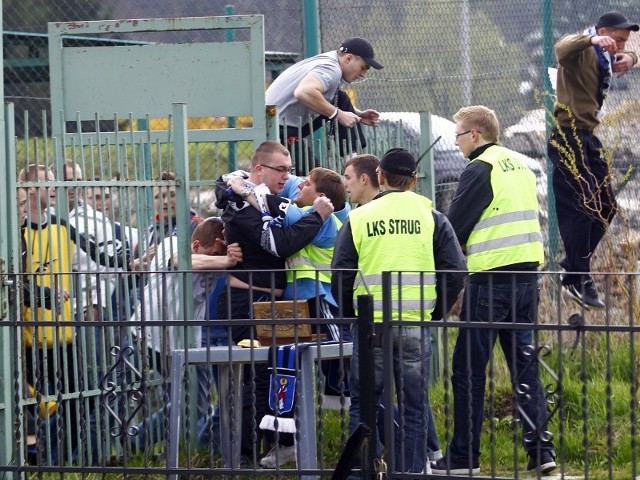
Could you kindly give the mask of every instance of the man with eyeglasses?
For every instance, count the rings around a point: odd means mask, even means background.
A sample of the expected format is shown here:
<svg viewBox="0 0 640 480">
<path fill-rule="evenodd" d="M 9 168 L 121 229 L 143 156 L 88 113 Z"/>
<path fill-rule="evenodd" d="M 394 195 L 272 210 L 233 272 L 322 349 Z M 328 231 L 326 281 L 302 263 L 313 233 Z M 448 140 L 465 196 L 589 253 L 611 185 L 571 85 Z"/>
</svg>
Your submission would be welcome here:
<svg viewBox="0 0 640 480">
<path fill-rule="evenodd" d="M 308 304 L 308 310 L 313 317 L 330 319 L 337 318 L 339 312 L 331 291 L 331 279 L 330 264 L 337 235 L 351 208 L 346 202 L 346 192 L 340 176 L 332 170 L 320 166 L 310 170 L 309 176 L 299 185 L 299 193 L 296 198 L 295 204 L 288 207 L 283 219 L 284 226 L 293 224 L 311 212 L 314 201 L 319 197 L 325 196 L 329 198 L 335 209 L 334 213 L 327 218 L 319 232 L 310 243 L 286 260 L 287 282 L 282 298 Z M 279 417 L 277 424 L 274 415 L 269 414 L 261 420 L 261 428 L 280 432 L 278 441 L 265 457 L 260 460 L 260 467 L 272 468 L 296 460 L 296 449 L 293 435 L 289 430 L 295 430 L 295 423 L 292 418 Z M 333 401 L 339 401 L 340 394 L 348 394 L 348 386 L 340 387 L 339 368 L 348 367 L 336 359 L 322 362 L 322 371 L 326 377 L 324 406 Z M 327 323 L 318 326 L 318 333 L 330 340 L 339 342 L 352 340 L 347 326 Z M 245 180 L 239 176 L 235 176 L 227 183 L 236 194 L 241 194 L 246 186 Z M 262 209 L 257 197 L 252 193 L 245 199 L 258 210 Z"/>
<path fill-rule="evenodd" d="M 452 359 L 452 383 L 454 399 L 454 432 L 445 456 L 431 465 L 433 474 L 460 475 L 474 475 L 480 472 L 480 446 L 484 409 L 486 367 L 492 356 L 493 347 L 498 339 L 510 370 L 514 393 L 514 416 L 519 418 L 523 430 L 522 439 L 529 458 L 526 470 L 546 475 L 556 467 L 553 437 L 547 430 L 547 413 L 544 392 L 538 375 L 537 352 L 532 329 L 509 329 L 512 324 L 536 325 L 539 293 L 537 268 L 544 262 L 544 251 L 539 220 L 535 175 L 508 150 L 498 144 L 500 126 L 494 111 L 484 106 L 477 105 L 462 108 L 455 115 L 456 142 L 462 153 L 470 162 L 460 177 L 459 185 L 447 213 L 459 242 L 466 255 L 469 273 L 460 316 L 461 321 L 491 323 L 505 326 L 501 329 L 460 328 Z"/>
<path fill-rule="evenodd" d="M 220 321 L 246 319 L 246 323 L 231 327 L 231 341 L 236 344 L 243 340 L 257 338 L 251 309 L 254 302 L 280 300 L 286 285 L 285 260 L 311 242 L 333 211 L 333 205 L 327 197 L 319 197 L 313 202 L 314 211 L 306 215 L 293 225 L 285 226 L 282 219 L 291 201 L 277 195 L 284 189 L 291 171 L 291 158 L 287 149 L 278 142 L 266 141 L 259 145 L 252 158 L 250 171 L 246 181 L 246 186 L 238 195 L 228 186 L 232 175 L 224 175 L 217 180 L 216 190 L 217 206 L 222 212 L 227 242 L 239 244 L 243 254 L 243 261 L 232 268 L 228 280 L 228 287 L 221 293 L 218 303 L 218 317 Z M 255 458 L 262 434 L 258 428 L 254 431 L 253 424 L 258 425 L 267 412 L 268 403 L 269 373 L 265 364 L 256 364 L 245 370 L 243 393 L 243 411 L 241 453 L 245 459 Z M 259 199 L 260 211 L 253 207 L 246 199 L 253 193 Z M 258 440 L 255 444 L 253 438 L 254 432 Z"/>
<path fill-rule="evenodd" d="M 590 274 L 592 256 L 616 213 L 617 205 L 611 183 L 610 161 L 594 131 L 601 121 L 604 101 L 610 86 L 619 77 L 629 72 L 639 59 L 636 54 L 624 49 L 631 31 L 639 31 L 639 24 L 630 22 L 619 12 L 611 11 L 602 15 L 596 24 L 579 33 L 565 36 L 556 43 L 555 51 L 558 62 L 557 101 L 554 112 L 555 124 L 549 138 L 548 155 L 553 165 L 553 186 L 559 230 L 565 249 L 565 257 L 559 264 L 565 271 L 561 281 L 564 293 L 587 309 L 605 307 Z"/>
<path fill-rule="evenodd" d="M 378 70 L 384 68 L 374 57 L 374 50 L 370 43 L 363 38 L 353 37 L 344 41 L 337 50 L 323 53 L 300 61 L 288 68 L 277 77 L 266 91 L 266 103 L 277 107 L 279 112 L 281 141 L 294 149 L 300 141 L 322 126 L 323 120 L 331 121 L 336 120 L 339 126 L 351 129 L 359 124 L 374 126 L 378 124 L 380 114 L 374 110 L 360 110 L 354 107 L 345 93 L 339 94 L 342 81 L 349 84 L 366 76 L 371 67 Z M 295 166 L 298 173 L 303 173 L 299 164 Z M 345 136 L 339 132 L 339 138 Z"/>
</svg>

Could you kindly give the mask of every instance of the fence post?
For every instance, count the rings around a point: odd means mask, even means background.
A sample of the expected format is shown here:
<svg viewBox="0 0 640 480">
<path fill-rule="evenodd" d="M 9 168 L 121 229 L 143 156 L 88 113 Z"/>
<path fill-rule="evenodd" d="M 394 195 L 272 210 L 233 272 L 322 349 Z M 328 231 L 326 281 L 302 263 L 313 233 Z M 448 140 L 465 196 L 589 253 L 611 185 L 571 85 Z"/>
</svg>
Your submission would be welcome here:
<svg viewBox="0 0 640 480">
<path fill-rule="evenodd" d="M 547 70 L 555 64 L 555 58 L 553 50 L 553 15 L 552 0 L 542 0 L 541 4 L 542 12 L 541 10 L 543 38 L 543 58 L 542 73 L 544 89 L 543 102 L 543 107 L 545 111 L 545 116 L 546 134 L 545 139 L 549 139 L 550 133 L 554 120 L 552 113 L 554 105 L 554 95 L 552 95 L 552 89 L 551 80 Z M 553 177 L 552 175 L 553 165 L 546 154 L 547 176 L 547 188 L 548 236 L 549 241 L 548 270 L 556 270 L 558 266 L 556 259 L 556 254 L 558 250 L 558 241 L 559 233 L 556 215 L 555 204 L 555 199 L 552 181 Z"/>
<path fill-rule="evenodd" d="M 372 342 L 374 336 L 373 311 L 373 295 L 359 295 L 357 299 L 358 307 L 358 353 L 360 388 L 360 420 L 370 431 L 369 442 L 364 442 L 361 454 L 362 479 L 371 479 L 375 476 L 374 461 L 376 456 L 377 432 L 376 420 L 377 416 L 377 401 L 375 389 L 375 363 Z"/>
<path fill-rule="evenodd" d="M 230 172 L 236 170 L 237 158 L 237 140 L 232 142 L 228 142 L 228 166 Z M 235 29 L 226 29 L 225 34 L 225 42 L 233 42 L 236 40 L 235 35 Z M 230 16 L 235 15 L 235 10 L 234 5 L 225 5 L 225 15 Z M 236 117 L 228 117 L 228 128 L 236 128 Z"/>
<path fill-rule="evenodd" d="M 187 119 L 187 105 L 183 103 L 173 103 L 173 118 L 174 140 L 176 175 L 178 183 L 176 187 L 176 216 L 177 224 L 187 227 L 177 229 L 178 243 L 178 262 L 179 268 L 182 272 L 179 276 L 179 290 L 183 299 L 193 298 L 192 291 L 191 240 L 191 231 L 188 227 L 191 223 L 188 197 L 190 188 Z M 184 430 L 187 443 L 187 448 L 191 448 L 192 433 L 197 431 L 197 383 L 195 373 L 195 368 L 188 368 L 189 388 L 184 393 L 188 397 L 184 403 L 189 413 L 184 415 L 185 422 L 189 422 Z M 191 329 L 185 329 L 176 326 L 173 331 L 178 346 L 184 349 L 194 346 L 195 339 Z M 180 301 L 179 310 L 182 319 L 193 319 L 193 303 Z M 179 440 L 170 438 L 169 442 Z"/>
<path fill-rule="evenodd" d="M 431 144 L 431 112 L 419 112 L 420 120 L 419 157 L 424 155 L 419 164 L 419 178 L 418 193 L 422 194 L 433 201 L 435 207 L 437 208 L 435 201 L 435 180 L 433 161 L 433 148 L 427 152 L 427 150 Z"/>
<path fill-rule="evenodd" d="M 378 345 L 382 346 L 383 354 L 383 393 L 382 404 L 384 407 L 384 428 L 385 450 L 385 459 L 387 471 L 391 472 L 395 471 L 395 432 L 394 423 L 395 419 L 394 408 L 396 400 L 394 387 L 394 364 L 393 323 L 392 272 L 385 270 L 382 274 L 382 319 L 381 330 L 377 333 L 383 336 L 378 341 Z"/>
<path fill-rule="evenodd" d="M 427 150 L 432 144 L 431 121 L 431 112 L 419 112 L 420 118 L 420 126 L 419 155 L 424 155 L 421 161 L 419 170 L 423 173 L 419 175 L 420 180 L 419 189 L 419 193 L 432 200 L 435 209 L 440 207 L 436 202 L 434 163 L 434 148 Z M 432 384 L 440 379 L 443 371 L 443 366 L 441 360 L 441 329 L 436 329 L 431 334 L 430 341 L 432 345 L 432 355 L 430 365 L 430 381 Z"/>
<path fill-rule="evenodd" d="M 265 109 L 267 132 L 266 139 L 269 140 L 280 142 L 279 129 L 279 116 L 276 105 L 266 105 L 266 111 Z M 286 145 L 286 138 L 285 140 L 285 147 Z"/>
<path fill-rule="evenodd" d="M 303 24 L 304 48 L 304 57 L 307 58 L 316 55 L 320 53 L 320 38 L 319 15 L 319 11 L 318 0 L 303 0 L 302 4 Z"/>
<path fill-rule="evenodd" d="M 16 164 L 14 110 L 13 103 L 8 103 L 0 112 L 0 149 L 5 153 L 4 160 L 0 166 L 0 172 L 5 180 L 5 188 L 0 199 L 0 217 L 5 220 L 5 226 L 0 234 L 0 319 L 7 322 L 0 330 L 0 341 L 3 345 L 0 375 L 2 382 L 0 389 L 0 464 L 6 466 L 14 462 L 20 465 L 24 464 L 24 449 L 19 448 L 27 439 L 23 428 L 18 429 L 23 435 L 18 442 L 15 436 L 14 414 L 16 406 L 14 396 L 14 388 L 22 392 L 22 376 L 14 377 L 14 372 L 21 371 L 16 365 L 22 365 L 21 349 L 17 348 L 18 333 L 15 321 L 19 319 L 18 309 L 22 306 L 15 300 L 19 297 L 17 287 L 19 280 L 17 274 L 20 270 L 20 231 L 17 214 Z M 15 478 L 16 475 L 5 470 L 3 478 Z"/>
</svg>

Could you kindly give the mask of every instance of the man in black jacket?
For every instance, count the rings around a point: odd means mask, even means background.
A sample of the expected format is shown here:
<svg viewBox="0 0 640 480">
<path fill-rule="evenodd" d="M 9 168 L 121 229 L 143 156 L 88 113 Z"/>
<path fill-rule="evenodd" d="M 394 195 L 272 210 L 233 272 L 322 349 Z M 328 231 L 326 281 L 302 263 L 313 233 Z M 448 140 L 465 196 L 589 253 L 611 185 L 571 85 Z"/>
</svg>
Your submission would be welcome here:
<svg viewBox="0 0 640 480">
<path fill-rule="evenodd" d="M 428 396 L 428 376 L 431 351 L 429 325 L 429 320 L 441 320 L 455 302 L 466 277 L 464 255 L 456 242 L 454 230 L 444 215 L 433 209 L 431 200 L 411 192 L 417 180 L 417 164 L 413 156 L 405 149 L 393 148 L 383 156 L 376 171 L 381 193 L 365 205 L 352 211 L 342 227 L 335 246 L 333 259 L 332 292 L 342 307 L 343 317 L 355 317 L 354 301 L 366 290 L 372 294 L 376 304 L 381 305 L 382 289 L 381 276 L 384 271 L 401 270 L 408 274 L 401 277 L 402 283 L 392 279 L 393 321 L 415 322 L 408 325 L 393 326 L 393 365 L 397 381 L 401 376 L 402 382 L 396 383 L 396 392 L 404 414 L 404 426 L 396 434 L 395 471 L 418 473 L 429 473 L 427 459 L 429 448 L 434 459 L 439 447 Z M 354 432 L 360 421 L 361 400 L 359 371 L 358 328 L 357 322 L 353 327 L 354 346 L 349 380 L 351 397 L 350 416 L 350 433 Z M 375 391 L 377 399 L 382 396 L 384 386 L 382 377 L 383 349 L 376 346 L 373 350 L 375 366 Z M 382 311 L 377 305 L 373 321 L 382 323 Z M 404 230 L 396 226 L 409 224 L 417 227 Z M 392 271 L 392 278 L 398 278 L 398 271 Z M 404 305 L 399 311 L 397 304 Z"/>
<path fill-rule="evenodd" d="M 313 204 L 314 212 L 306 215 L 292 226 L 284 227 L 280 221 L 291 201 L 277 196 L 283 189 L 291 171 L 291 158 L 286 148 L 277 142 L 267 141 L 259 145 L 253 156 L 246 189 L 238 196 L 227 185 L 229 177 L 225 175 L 218 179 L 216 189 L 217 207 L 223 210 L 222 217 L 225 224 L 225 233 L 228 244 L 238 242 L 243 253 L 243 261 L 234 267 L 228 279 L 228 287 L 219 297 L 218 314 L 220 321 L 246 319 L 246 323 L 231 327 L 231 339 L 235 344 L 245 339 L 256 339 L 256 333 L 251 310 L 253 302 L 279 300 L 286 284 L 285 269 L 285 259 L 312 241 L 320 229 L 324 220 L 333 212 L 333 206 L 327 197 L 319 197 Z M 245 457 L 253 458 L 255 448 L 259 447 L 261 431 L 256 427 L 268 409 L 268 373 L 265 364 L 255 364 L 252 372 L 248 368 L 244 375 L 243 412 L 241 452 Z M 257 195 L 262 211 L 258 211 L 245 200 L 252 192 Z M 258 440 L 254 445 L 253 438 L 254 430 Z M 255 406 L 255 415 L 251 413 Z"/>
</svg>

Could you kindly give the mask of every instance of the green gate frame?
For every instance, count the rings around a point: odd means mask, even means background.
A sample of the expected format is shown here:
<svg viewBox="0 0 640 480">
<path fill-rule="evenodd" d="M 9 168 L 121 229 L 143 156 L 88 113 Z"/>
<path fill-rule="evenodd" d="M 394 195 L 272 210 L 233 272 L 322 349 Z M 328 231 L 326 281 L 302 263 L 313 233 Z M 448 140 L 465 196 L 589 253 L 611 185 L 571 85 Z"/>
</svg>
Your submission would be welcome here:
<svg viewBox="0 0 640 480">
<path fill-rule="evenodd" d="M 4 219 L 5 228 L 0 229 L 0 321 L 4 324 L 0 331 L 0 345 L 2 345 L 2 365 L 0 369 L 0 431 L 0 465 L 15 465 L 17 449 L 13 440 L 13 420 L 15 401 L 12 394 L 14 384 L 13 377 L 13 368 L 17 356 L 19 361 L 20 350 L 15 348 L 15 321 L 17 317 L 17 306 L 9 301 L 17 284 L 15 273 L 19 270 L 20 252 L 19 230 L 17 215 L 16 178 L 11 172 L 16 170 L 14 136 L 13 109 L 12 105 L 5 106 L 3 101 L 3 106 L 0 110 L 0 151 L 4 158 L 0 165 L 0 175 L 6 179 L 4 188 L 0 194 L 0 218 Z M 4 75 L 0 79 L 0 93 L 4 101 Z M 3 64 L 3 48 L 0 49 L 0 64 Z M 12 478 L 13 474 L 5 472 L 8 478 Z M 2 19 L 2 9 L 0 9 L 0 24 Z M 23 388 L 17 379 L 18 388 Z M 0 38 L 0 48 L 3 41 Z"/>
<path fill-rule="evenodd" d="M 75 121 L 79 111 L 81 119 L 94 120 L 97 114 L 101 120 L 113 120 L 114 113 L 124 118 L 164 117 L 174 103 L 188 104 L 190 117 L 229 116 L 253 116 L 252 127 L 190 132 L 190 139 L 197 142 L 202 135 L 208 141 L 238 141 L 247 140 L 259 143 L 266 138 L 265 98 L 264 20 L 262 14 L 224 17 L 200 17 L 48 23 L 53 135 L 61 139 L 64 127 L 63 121 Z M 62 36 L 70 33 L 88 35 L 201 30 L 230 30 L 249 31 L 248 41 L 193 43 L 160 43 L 103 47 L 64 47 Z"/>
</svg>

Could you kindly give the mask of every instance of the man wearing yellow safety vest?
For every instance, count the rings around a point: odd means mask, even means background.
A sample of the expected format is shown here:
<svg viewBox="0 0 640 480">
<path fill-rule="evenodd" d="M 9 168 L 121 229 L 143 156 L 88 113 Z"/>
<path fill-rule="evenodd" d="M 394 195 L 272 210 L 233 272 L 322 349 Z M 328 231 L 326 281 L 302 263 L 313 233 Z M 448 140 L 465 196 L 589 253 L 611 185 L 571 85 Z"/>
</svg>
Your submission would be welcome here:
<svg viewBox="0 0 640 480">
<path fill-rule="evenodd" d="M 18 182 L 33 182 L 37 184 L 26 188 L 26 213 L 23 227 L 24 249 L 22 253 L 22 269 L 27 282 L 24 286 L 23 311 L 23 320 L 27 322 L 40 322 L 39 326 L 24 326 L 24 365 L 27 383 L 35 387 L 36 391 L 52 395 L 78 391 L 77 369 L 73 365 L 76 342 L 74 327 L 69 324 L 74 318 L 72 299 L 72 258 L 76 247 L 71 238 L 67 223 L 52 213 L 56 203 L 55 187 L 50 184 L 56 180 L 52 170 L 48 165 L 30 164 L 19 172 Z M 60 426 L 64 431 L 59 435 L 52 435 L 50 445 L 45 449 L 45 437 L 39 435 L 37 446 L 43 454 L 37 458 L 40 465 L 50 460 L 53 464 L 60 459 L 71 460 L 78 445 L 79 437 L 79 417 L 71 399 L 66 399 L 58 403 L 55 419 L 44 414 L 38 421 Z M 42 424 L 28 434 L 43 433 L 46 425 Z"/>
<path fill-rule="evenodd" d="M 515 153 L 497 144 L 499 135 L 499 123 L 495 113 L 484 105 L 461 108 L 454 116 L 456 123 L 456 143 L 470 162 L 460 178 L 458 189 L 449 208 L 448 217 L 467 256 L 469 276 L 462 306 L 461 320 L 473 322 L 494 322 L 498 324 L 536 324 L 539 288 L 537 270 L 544 260 L 535 177 L 528 167 L 518 160 Z M 528 456 L 527 470 L 543 475 L 556 468 L 554 446 L 547 428 L 547 413 L 544 393 L 538 374 L 537 353 L 532 330 L 507 328 L 501 329 L 460 328 L 452 360 L 452 382 L 454 397 L 454 434 L 445 457 L 431 464 L 434 474 L 465 475 L 479 472 L 480 441 L 484 409 L 486 370 L 495 343 L 498 338 L 510 370 L 515 397 L 514 417 L 521 419 L 524 443 Z"/>
<path fill-rule="evenodd" d="M 427 470 L 427 441 L 430 408 L 428 396 L 430 345 L 428 321 L 441 318 L 455 302 L 462 287 L 465 274 L 464 256 L 455 238 L 455 233 L 444 215 L 434 210 L 430 200 L 411 191 L 416 182 L 417 162 L 407 150 L 395 148 L 388 151 L 381 159 L 377 174 L 381 192 L 374 200 L 352 211 L 340 231 L 334 252 L 333 263 L 332 290 L 342 307 L 344 317 L 355 316 L 354 304 L 358 295 L 370 292 L 374 295 L 375 321 L 382 322 L 381 273 L 391 270 L 394 319 L 421 323 L 394 327 L 394 370 L 396 374 L 396 389 L 404 420 L 402 431 L 397 430 L 395 470 L 406 472 L 422 472 Z M 350 378 L 351 399 L 350 414 L 350 431 L 354 431 L 359 422 L 360 410 L 359 360 L 356 323 L 353 328 L 354 344 Z M 376 397 L 381 397 L 383 386 L 382 371 L 383 353 L 381 348 L 374 347 L 376 367 Z M 455 271 L 444 274 L 437 271 Z"/>
</svg>

